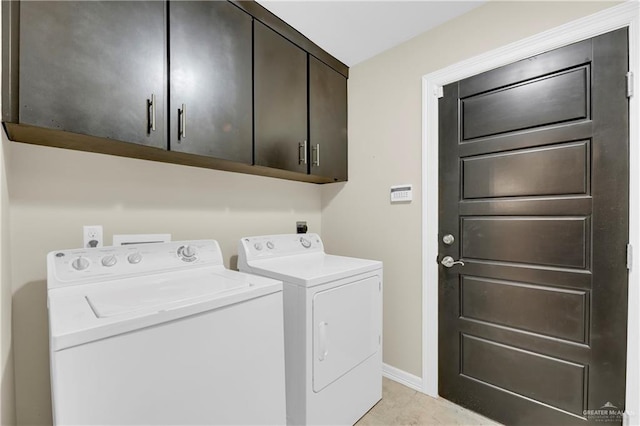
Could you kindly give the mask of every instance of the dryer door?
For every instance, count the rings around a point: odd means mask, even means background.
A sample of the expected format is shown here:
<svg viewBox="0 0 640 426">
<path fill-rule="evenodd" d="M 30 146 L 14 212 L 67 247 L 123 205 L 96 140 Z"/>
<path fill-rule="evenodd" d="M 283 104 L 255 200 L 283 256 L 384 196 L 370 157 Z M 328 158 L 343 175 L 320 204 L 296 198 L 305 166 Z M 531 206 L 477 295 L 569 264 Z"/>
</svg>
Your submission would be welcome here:
<svg viewBox="0 0 640 426">
<path fill-rule="evenodd" d="M 319 392 L 377 352 L 380 348 L 381 298 L 380 281 L 378 277 L 374 276 L 316 293 L 313 298 L 313 391 Z"/>
</svg>

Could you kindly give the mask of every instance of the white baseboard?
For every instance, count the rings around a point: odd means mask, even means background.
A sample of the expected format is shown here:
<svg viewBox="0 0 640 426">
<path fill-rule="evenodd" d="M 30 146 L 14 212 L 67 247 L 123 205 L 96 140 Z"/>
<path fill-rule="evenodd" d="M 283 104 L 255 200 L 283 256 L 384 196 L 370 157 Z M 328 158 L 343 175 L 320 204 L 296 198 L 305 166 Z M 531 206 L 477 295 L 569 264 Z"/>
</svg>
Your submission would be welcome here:
<svg viewBox="0 0 640 426">
<path fill-rule="evenodd" d="M 387 378 L 397 382 L 415 390 L 421 392 L 423 391 L 422 386 L 422 378 L 419 377 L 387 364 L 383 363 L 382 371 L 382 375 Z"/>
</svg>

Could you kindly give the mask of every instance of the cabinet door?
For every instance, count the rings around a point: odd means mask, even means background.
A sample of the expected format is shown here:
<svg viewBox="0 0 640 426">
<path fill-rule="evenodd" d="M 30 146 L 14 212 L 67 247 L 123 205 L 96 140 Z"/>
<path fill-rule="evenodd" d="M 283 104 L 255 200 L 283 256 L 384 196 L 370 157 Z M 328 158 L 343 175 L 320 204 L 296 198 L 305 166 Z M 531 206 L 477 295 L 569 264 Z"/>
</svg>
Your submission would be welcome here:
<svg viewBox="0 0 640 426">
<path fill-rule="evenodd" d="M 166 83 L 165 76 L 165 3 L 156 1 L 23 1 L 20 6 L 20 48 L 19 123 L 165 148 L 166 140 L 164 113 Z M 150 128 L 155 109 L 155 131 Z M 154 108 L 149 104 L 154 96 L 156 103 Z"/>
<path fill-rule="evenodd" d="M 347 181 L 347 81 L 345 77 L 314 57 L 309 56 L 309 139 L 311 154 L 311 174 L 328 177 L 336 181 Z"/>
<path fill-rule="evenodd" d="M 304 154 L 307 140 L 307 53 L 258 21 L 254 21 L 254 52 L 255 164 L 258 165 L 306 173 L 308 172 L 307 158 Z"/>
<path fill-rule="evenodd" d="M 208 156 L 251 164 L 252 157 L 252 17 L 227 1 L 179 1 L 169 3 L 170 40 L 170 150 Z"/>
</svg>

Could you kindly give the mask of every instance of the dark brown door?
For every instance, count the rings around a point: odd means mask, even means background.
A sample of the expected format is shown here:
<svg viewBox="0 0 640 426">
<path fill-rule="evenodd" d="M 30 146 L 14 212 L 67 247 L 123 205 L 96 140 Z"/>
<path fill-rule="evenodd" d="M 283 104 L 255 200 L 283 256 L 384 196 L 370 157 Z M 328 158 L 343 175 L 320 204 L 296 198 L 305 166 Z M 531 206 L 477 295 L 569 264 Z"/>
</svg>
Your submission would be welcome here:
<svg viewBox="0 0 640 426">
<path fill-rule="evenodd" d="M 304 173 L 308 173 L 307 108 L 307 53 L 274 31 L 258 21 L 254 21 L 254 103 L 255 125 L 255 164 L 258 165 Z"/>
<path fill-rule="evenodd" d="M 170 51 L 170 150 L 202 155 L 250 164 L 253 158 L 252 81 L 252 17 L 227 1 L 178 1 L 169 3 Z"/>
<path fill-rule="evenodd" d="M 20 98 L 19 121 L 24 124 L 130 142 L 166 149 L 165 106 L 166 82 L 165 78 L 166 24 L 164 3 L 155 1 L 24 1 L 20 3 Z M 155 108 L 150 108 L 149 101 L 155 97 Z"/>
<path fill-rule="evenodd" d="M 625 402 L 627 299 L 626 246 L 628 242 L 628 105 L 624 80 L 628 69 L 626 28 L 540 55 L 446 86 L 439 107 L 440 171 L 439 262 L 447 256 L 465 263 L 439 267 L 439 395 L 508 425 L 620 424 Z"/>
</svg>

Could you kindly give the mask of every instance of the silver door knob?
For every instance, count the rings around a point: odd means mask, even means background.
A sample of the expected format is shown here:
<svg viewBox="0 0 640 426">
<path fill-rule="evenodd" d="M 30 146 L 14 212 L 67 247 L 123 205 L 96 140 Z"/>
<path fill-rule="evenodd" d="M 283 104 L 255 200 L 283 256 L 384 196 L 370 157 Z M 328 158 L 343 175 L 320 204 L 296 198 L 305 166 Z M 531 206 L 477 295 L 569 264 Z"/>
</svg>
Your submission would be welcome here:
<svg viewBox="0 0 640 426">
<path fill-rule="evenodd" d="M 460 260 L 456 261 L 450 256 L 446 256 L 441 260 L 441 264 L 446 267 L 449 268 L 457 264 L 464 266 L 464 262 Z"/>
</svg>

